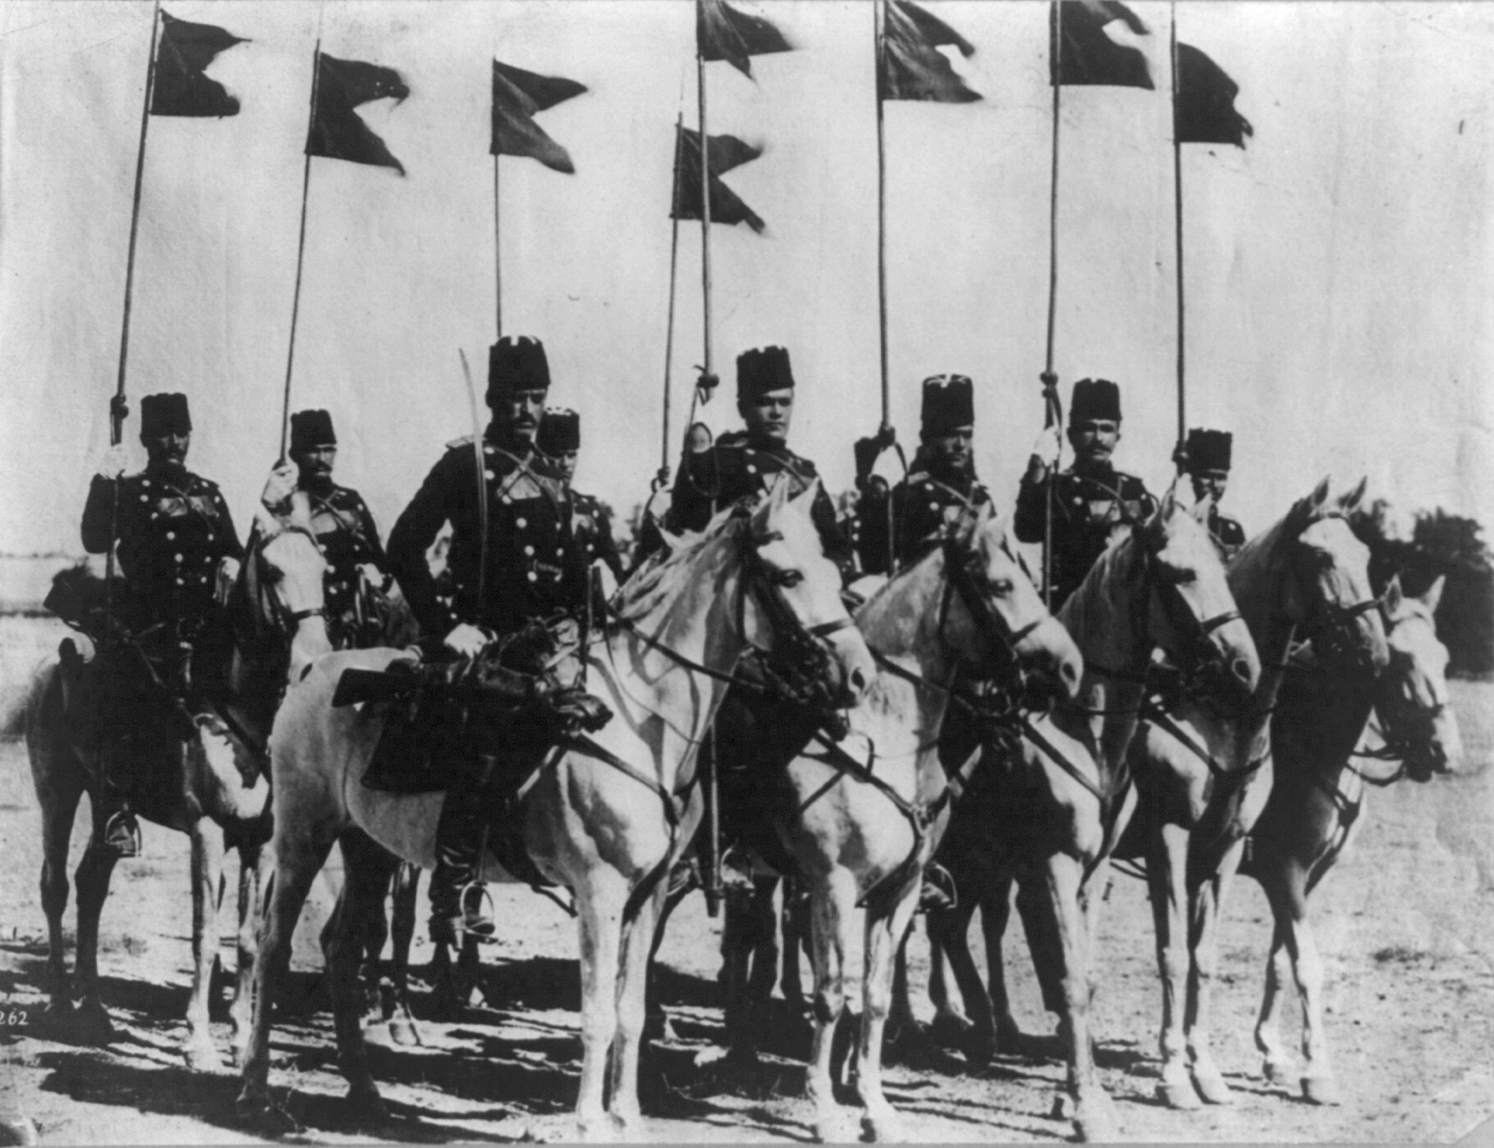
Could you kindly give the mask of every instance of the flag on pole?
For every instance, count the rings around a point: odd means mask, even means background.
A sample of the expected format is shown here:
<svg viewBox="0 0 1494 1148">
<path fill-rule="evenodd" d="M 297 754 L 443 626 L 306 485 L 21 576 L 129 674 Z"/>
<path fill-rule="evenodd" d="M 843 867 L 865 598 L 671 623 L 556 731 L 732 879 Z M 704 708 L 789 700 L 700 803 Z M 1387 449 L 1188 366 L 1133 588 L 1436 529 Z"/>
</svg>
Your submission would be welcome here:
<svg viewBox="0 0 1494 1148">
<path fill-rule="evenodd" d="M 908 0 L 889 0 L 885 8 L 882 67 L 879 79 L 879 93 L 882 100 L 919 100 L 949 103 L 961 103 L 979 100 L 981 96 L 966 86 L 939 48 L 946 45 L 953 46 L 967 59 L 974 53 L 974 47 L 951 27 Z"/>
<path fill-rule="evenodd" d="M 584 85 L 568 79 L 538 75 L 494 60 L 493 69 L 491 154 L 534 158 L 547 167 L 566 174 L 574 174 L 575 168 L 566 149 L 552 140 L 533 118 L 535 114 L 588 91 Z"/>
<path fill-rule="evenodd" d="M 719 178 L 722 174 L 759 157 L 763 149 L 729 135 L 710 135 L 708 148 L 710 173 L 710 222 L 732 225 L 744 222 L 760 235 L 766 224 Z M 678 127 L 675 163 L 674 196 L 670 215 L 676 220 L 698 220 L 703 218 L 701 187 L 700 132 L 682 126 Z"/>
<path fill-rule="evenodd" d="M 751 76 L 750 56 L 788 51 L 793 47 L 777 28 L 764 18 L 743 12 L 720 0 L 697 0 L 697 52 L 704 61 L 726 60 L 745 75 Z"/>
<path fill-rule="evenodd" d="M 1177 42 L 1177 69 L 1176 138 L 1178 143 L 1219 143 L 1245 148 L 1245 137 L 1253 135 L 1253 128 L 1249 121 L 1234 108 L 1234 101 L 1240 87 L 1205 53 L 1189 44 Z"/>
<path fill-rule="evenodd" d="M 206 76 L 205 70 L 219 53 L 246 40 L 216 26 L 189 22 L 175 18 L 163 10 L 161 14 L 162 23 L 156 57 L 150 115 L 196 117 L 220 117 L 237 115 L 241 104 L 221 83 Z"/>
<path fill-rule="evenodd" d="M 1050 82 L 1065 85 L 1100 85 L 1136 87 L 1151 90 L 1154 86 L 1146 56 L 1140 49 L 1117 42 L 1104 29 L 1113 22 L 1120 21 L 1136 35 L 1149 34 L 1147 26 L 1120 0 L 1061 0 L 1050 12 L 1050 29 L 1056 22 L 1062 32 L 1055 58 L 1050 59 Z"/>
<path fill-rule="evenodd" d="M 305 150 L 306 154 L 394 168 L 404 175 L 404 167 L 389 151 L 381 138 L 368 128 L 354 110 L 358 105 L 388 96 L 402 102 L 410 93 L 400 74 L 394 69 L 364 62 L 344 60 L 319 53 L 316 95 L 311 126 Z"/>
</svg>

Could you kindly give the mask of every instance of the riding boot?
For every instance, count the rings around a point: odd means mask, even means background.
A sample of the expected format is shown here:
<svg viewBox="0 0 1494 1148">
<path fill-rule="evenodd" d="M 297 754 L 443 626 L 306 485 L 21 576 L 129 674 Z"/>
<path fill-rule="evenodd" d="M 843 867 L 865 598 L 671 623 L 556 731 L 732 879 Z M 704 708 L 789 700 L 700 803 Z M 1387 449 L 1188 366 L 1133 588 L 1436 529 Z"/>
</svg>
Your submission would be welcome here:
<svg viewBox="0 0 1494 1148">
<path fill-rule="evenodd" d="M 495 921 L 485 910 L 486 893 L 481 881 L 482 854 L 491 811 L 488 797 L 498 757 L 490 753 L 478 754 L 476 769 L 463 775 L 447 790 L 436 832 L 436 866 L 430 887 L 432 940 L 460 945 L 463 933 L 489 938 L 496 930 Z"/>
</svg>

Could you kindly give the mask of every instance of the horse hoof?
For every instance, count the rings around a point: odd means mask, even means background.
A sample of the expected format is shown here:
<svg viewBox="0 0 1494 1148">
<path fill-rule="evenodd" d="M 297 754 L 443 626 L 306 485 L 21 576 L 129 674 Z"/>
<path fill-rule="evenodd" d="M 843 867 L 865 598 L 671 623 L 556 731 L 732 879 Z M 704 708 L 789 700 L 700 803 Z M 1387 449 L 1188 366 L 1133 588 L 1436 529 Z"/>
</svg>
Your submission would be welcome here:
<svg viewBox="0 0 1494 1148">
<path fill-rule="evenodd" d="M 862 1132 L 865 1139 L 875 1143 L 905 1143 L 909 1141 L 908 1129 L 902 1117 L 893 1110 L 889 1109 L 875 1114 L 867 1113 L 862 1120 Z"/>
<path fill-rule="evenodd" d="M 1213 1068 L 1201 1071 L 1195 1068 L 1192 1079 L 1192 1083 L 1198 1094 L 1206 1103 L 1214 1105 L 1232 1105 L 1235 1101 L 1235 1094 L 1218 1070 Z"/>
<path fill-rule="evenodd" d="M 38 1128 L 30 1118 L 18 1115 L 13 1118 L 0 1119 L 0 1145 L 29 1146 L 38 1144 L 40 1140 Z"/>
<path fill-rule="evenodd" d="M 821 1111 L 816 1117 L 814 1123 L 815 1138 L 818 1142 L 830 1144 L 856 1143 L 860 1137 L 860 1130 L 851 1111 L 837 1107 L 833 1110 L 828 1112 Z"/>
<path fill-rule="evenodd" d="M 597 1118 L 578 1118 L 576 1140 L 585 1143 L 614 1143 L 624 1139 L 625 1128 L 622 1123 L 609 1112 Z"/>
<path fill-rule="evenodd" d="M 410 1047 L 423 1045 L 414 1022 L 407 1018 L 393 1018 L 388 1023 L 388 1030 L 391 1040 L 395 1045 Z"/>
<path fill-rule="evenodd" d="M 1191 1079 L 1186 1079 L 1180 1082 L 1162 1082 L 1157 1085 L 1156 1096 L 1168 1107 L 1175 1110 L 1197 1110 L 1203 1105 Z"/>
<path fill-rule="evenodd" d="M 1100 1107 L 1075 1117 L 1073 1123 L 1073 1128 L 1078 1141 L 1084 1143 L 1115 1143 L 1121 1138 L 1119 1126 L 1112 1113 L 1104 1107 Z"/>
<path fill-rule="evenodd" d="M 269 1138 L 277 1138 L 297 1132 L 300 1126 L 285 1110 L 271 1101 L 267 1095 L 251 1094 L 246 1092 L 240 1095 L 236 1102 L 235 1109 L 237 1120 L 256 1134 Z"/>
<path fill-rule="evenodd" d="M 1295 1073 L 1290 1065 L 1282 1062 L 1268 1060 L 1263 1062 L 1262 1075 L 1268 1083 L 1280 1086 L 1289 1086 L 1294 1082 Z"/>
<path fill-rule="evenodd" d="M 1023 1037 L 1019 1028 L 1014 1024 L 998 1024 L 995 1036 L 995 1050 L 997 1054 L 1005 1056 L 1014 1056 L 1021 1053 L 1023 1042 Z"/>
<path fill-rule="evenodd" d="M 224 1071 L 224 1064 L 210 1038 L 191 1041 L 183 1049 L 184 1059 L 189 1070 L 198 1073 L 216 1073 Z"/>
<path fill-rule="evenodd" d="M 946 1049 L 959 1050 L 963 1048 L 975 1030 L 974 1024 L 967 1018 L 954 1013 L 941 1013 L 935 1016 L 927 1031 L 930 1038 L 938 1045 Z"/>
<path fill-rule="evenodd" d="M 366 1126 L 385 1123 L 390 1119 L 390 1111 L 375 1087 L 371 1084 L 363 1084 L 350 1086 L 346 1099 L 354 1111 L 357 1124 Z"/>
<path fill-rule="evenodd" d="M 73 1031 L 77 1040 L 87 1045 L 104 1046 L 113 1042 L 117 1035 L 106 1009 L 96 1000 L 86 1000 L 77 1009 L 72 1018 Z"/>
<path fill-rule="evenodd" d="M 1305 1077 L 1300 1078 L 1303 1097 L 1308 1103 L 1320 1105 L 1338 1105 L 1342 1103 L 1341 1091 L 1335 1079 L 1327 1076 Z"/>
</svg>

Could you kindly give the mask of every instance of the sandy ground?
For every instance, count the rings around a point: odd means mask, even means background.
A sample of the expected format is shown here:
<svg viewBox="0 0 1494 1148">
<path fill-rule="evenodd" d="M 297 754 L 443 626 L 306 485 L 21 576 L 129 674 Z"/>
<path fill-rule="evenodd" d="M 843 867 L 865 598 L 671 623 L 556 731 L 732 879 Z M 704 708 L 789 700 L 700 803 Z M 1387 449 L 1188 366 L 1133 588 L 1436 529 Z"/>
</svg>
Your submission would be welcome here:
<svg viewBox="0 0 1494 1148">
<path fill-rule="evenodd" d="M 1269 910 L 1253 882 L 1239 882 L 1223 936 L 1217 1053 L 1239 1100 L 1233 1107 L 1173 1113 L 1154 1101 L 1159 998 L 1144 885 L 1118 877 L 1105 916 L 1100 950 L 1106 971 L 1097 1008 L 1102 1070 L 1129 1139 L 1141 1141 L 1456 1141 L 1494 1113 L 1494 769 L 1494 685 L 1453 684 L 1473 774 L 1375 793 L 1358 843 L 1317 896 L 1318 935 L 1330 976 L 1328 1021 L 1346 1103 L 1314 1108 L 1261 1078 L 1251 1035 L 1269 937 Z M 38 899 L 40 829 L 23 744 L 0 741 L 0 1108 L 19 1109 L 39 1127 L 44 1143 L 208 1143 L 252 1140 L 234 1121 L 235 1075 L 191 1075 L 179 1055 L 190 962 L 186 838 L 152 826 L 145 827 L 145 857 L 119 865 L 103 920 L 100 966 L 119 1038 L 105 1049 L 46 1040 L 36 1021 L 44 999 L 45 925 Z M 343 1103 L 315 938 L 341 880 L 335 853 L 299 928 L 294 967 L 298 1003 L 275 1032 L 272 1082 L 304 1129 L 296 1142 L 564 1139 L 579 1072 L 575 928 L 558 908 L 526 890 L 495 889 L 503 943 L 485 947 L 487 1003 L 457 1024 L 422 1023 L 423 1047 L 396 1047 L 375 1027 L 373 1065 L 395 1119 L 370 1129 Z M 807 1140 L 810 1133 L 797 1048 L 774 1049 L 755 1076 L 716 1072 L 723 1034 L 715 980 L 720 925 L 694 896 L 677 912 L 662 951 L 664 998 L 682 1042 L 664 1061 L 668 1088 L 653 1095 L 648 1133 L 667 1141 Z M 889 1095 L 910 1117 L 913 1136 L 928 1141 L 1021 1141 L 1065 1139 L 1069 1126 L 1047 1117 L 1062 1068 L 1037 1042 L 1032 1057 L 1006 1057 L 972 1074 L 954 1054 L 924 1069 L 891 1069 Z M 0 618 L 0 700 L 14 699 L 19 676 L 57 639 L 56 622 Z M 1051 1033 L 1018 935 L 1006 941 L 1018 1019 L 1029 1033 Z M 927 952 L 920 931 L 911 947 L 914 983 L 924 984 Z M 86 837 L 82 815 L 74 838 L 74 865 Z M 416 944 L 416 966 L 429 959 L 429 946 Z M 926 1018 L 932 1011 L 920 989 L 917 1006 Z M 214 1026 L 225 1051 L 229 1030 Z"/>
</svg>

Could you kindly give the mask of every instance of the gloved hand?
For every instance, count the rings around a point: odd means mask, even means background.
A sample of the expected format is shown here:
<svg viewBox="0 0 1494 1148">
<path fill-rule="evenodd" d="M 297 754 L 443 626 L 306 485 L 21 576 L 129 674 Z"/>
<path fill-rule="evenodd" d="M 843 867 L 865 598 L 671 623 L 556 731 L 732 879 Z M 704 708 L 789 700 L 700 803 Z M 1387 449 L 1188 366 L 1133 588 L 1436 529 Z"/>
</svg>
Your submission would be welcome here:
<svg viewBox="0 0 1494 1148">
<path fill-rule="evenodd" d="M 480 628 L 467 623 L 459 623 L 446 635 L 443 645 L 457 655 L 475 659 L 481 655 L 490 642 L 489 636 Z"/>
<path fill-rule="evenodd" d="M 1175 447 L 1172 456 L 1172 460 L 1175 464 L 1179 474 L 1188 473 L 1189 455 L 1186 440 L 1180 440 Z"/>
<path fill-rule="evenodd" d="M 1055 424 L 1043 428 L 1034 442 L 1030 457 L 1038 459 L 1045 467 L 1056 464 L 1061 452 L 1061 436 L 1059 426 Z"/>
<path fill-rule="evenodd" d="M 879 455 L 895 443 L 895 430 L 889 425 L 883 424 L 874 435 L 858 439 L 853 447 L 855 459 L 857 482 L 862 484 L 869 478 Z"/>
<path fill-rule="evenodd" d="M 373 587 L 383 590 L 387 589 L 388 583 L 388 577 L 374 563 L 363 563 L 359 567 L 362 580 Z"/>
<path fill-rule="evenodd" d="M 101 455 L 95 469 L 97 476 L 107 480 L 114 481 L 122 475 L 128 465 L 128 450 L 122 442 L 111 446 Z"/>
<path fill-rule="evenodd" d="M 230 593 L 238 577 L 241 565 L 239 560 L 230 556 L 226 556 L 220 560 L 217 568 L 214 595 L 216 602 L 221 606 L 227 606 Z"/>
<path fill-rule="evenodd" d="M 275 513 L 283 513 L 289 509 L 291 496 L 296 489 L 298 473 L 296 466 L 287 461 L 276 466 L 270 473 L 261 496 L 261 501 L 265 507 Z"/>
</svg>

